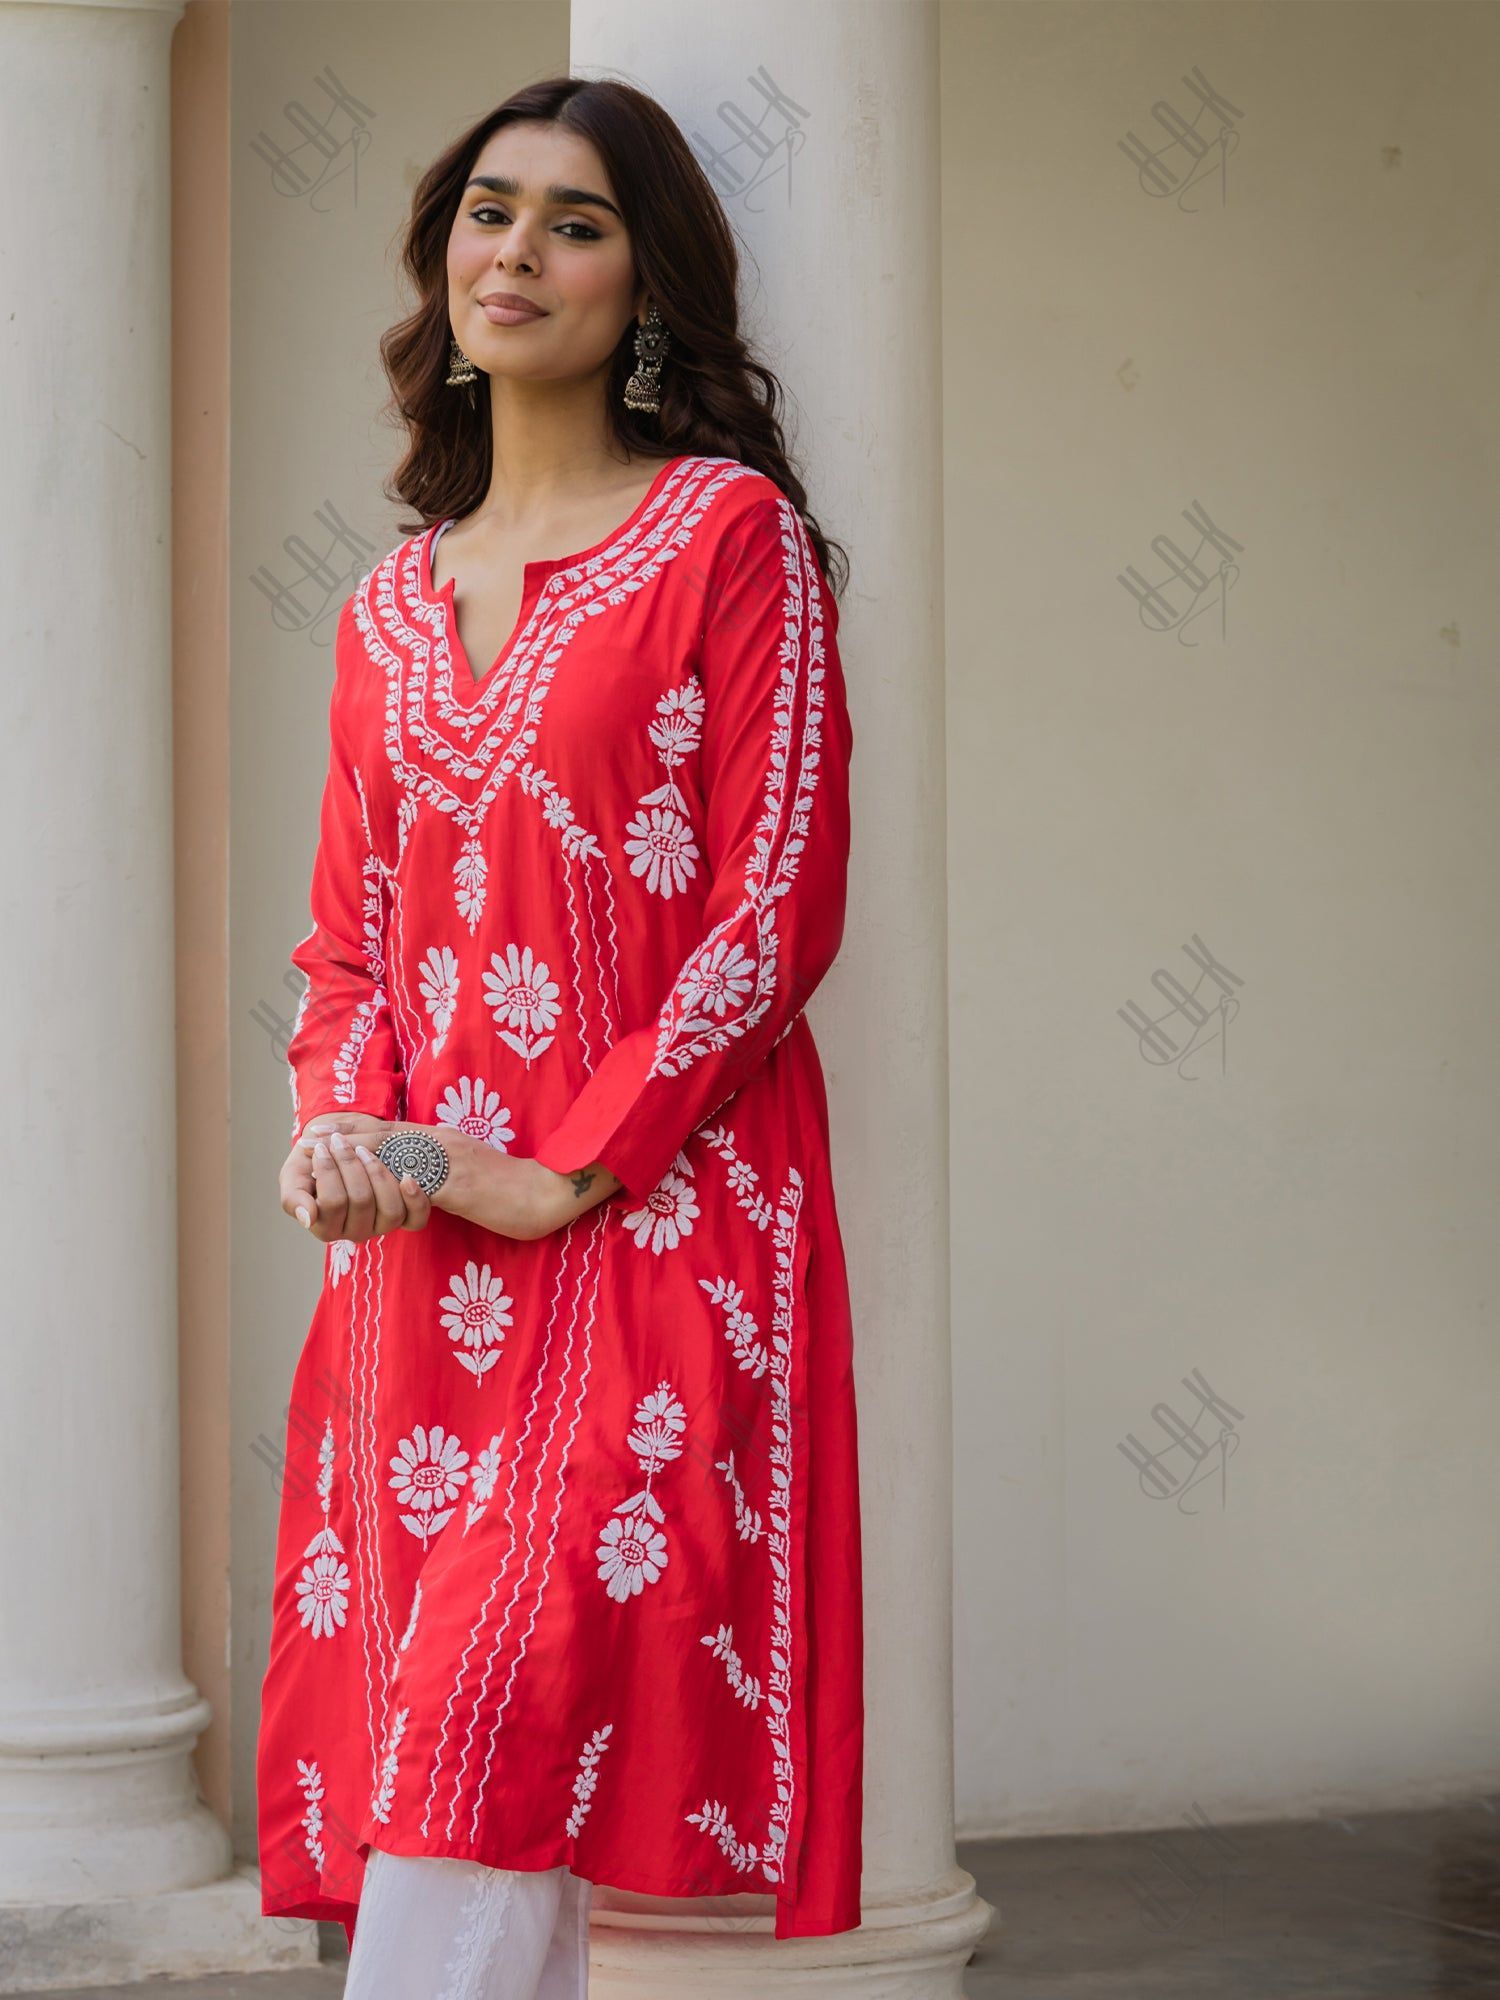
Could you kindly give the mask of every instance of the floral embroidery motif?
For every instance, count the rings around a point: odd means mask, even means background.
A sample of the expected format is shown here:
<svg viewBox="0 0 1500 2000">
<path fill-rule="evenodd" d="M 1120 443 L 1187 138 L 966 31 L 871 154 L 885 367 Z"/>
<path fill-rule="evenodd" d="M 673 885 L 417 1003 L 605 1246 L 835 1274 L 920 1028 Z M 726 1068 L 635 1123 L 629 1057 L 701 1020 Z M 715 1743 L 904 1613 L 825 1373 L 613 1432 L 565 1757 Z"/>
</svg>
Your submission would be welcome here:
<svg viewBox="0 0 1500 2000">
<path fill-rule="evenodd" d="M 413 1510 L 400 1516 L 403 1524 L 426 1544 L 445 1526 L 468 1476 L 463 1469 L 469 1458 L 455 1436 L 436 1423 L 428 1429 L 418 1424 L 409 1438 L 401 1439 L 397 1456 L 390 1459 L 390 1485 L 396 1489 L 398 1504 Z"/>
<path fill-rule="evenodd" d="M 576 819 L 570 802 L 544 770 L 528 761 L 520 769 L 517 775 L 522 792 L 531 798 L 542 797 L 544 822 L 559 833 L 563 852 L 570 857 L 591 856 L 603 858 L 603 850 L 597 838 Z"/>
<path fill-rule="evenodd" d="M 322 1838 L 324 1821 L 323 1810 L 325 1787 L 323 1776 L 316 1761 L 305 1761 L 299 1758 L 297 1762 L 299 1774 L 298 1783 L 307 1802 L 307 1809 L 301 1822 L 304 1832 L 305 1845 L 316 1869 L 320 1874 L 326 1864 Z"/>
<path fill-rule="evenodd" d="M 692 680 L 663 694 L 656 704 L 656 718 L 647 732 L 667 772 L 666 782 L 638 798 L 636 815 L 627 823 L 624 845 L 633 876 L 644 876 L 648 890 L 665 898 L 684 891 L 697 872 L 699 852 L 686 802 L 672 773 L 699 746 L 705 699 L 700 683 Z"/>
<path fill-rule="evenodd" d="M 336 1287 L 352 1266 L 357 1245 L 348 1239 L 336 1239 L 327 1244 L 326 1263 L 327 1273 L 332 1286 Z"/>
<path fill-rule="evenodd" d="M 776 990 L 778 946 L 774 907 L 796 876 L 810 830 L 812 805 L 820 770 L 825 672 L 821 586 L 807 533 L 789 501 L 778 501 L 786 579 L 780 673 L 774 699 L 764 804 L 746 870 L 744 897 L 686 962 L 663 1009 L 656 1050 L 647 1077 L 678 1075 L 706 1053 L 721 1052 L 764 1018 Z M 794 717 L 805 691 L 801 741 L 793 745 Z"/>
<path fill-rule="evenodd" d="M 687 1174 L 678 1170 L 688 1165 L 680 1153 L 678 1159 L 641 1206 L 622 1215 L 622 1226 L 633 1235 L 638 1248 L 649 1248 L 654 1253 L 677 1248 L 684 1237 L 692 1233 L 694 1221 L 700 1213 L 695 1191 Z"/>
<path fill-rule="evenodd" d="M 596 1554 L 600 1565 L 598 1573 L 612 1599 L 622 1602 L 658 1580 L 668 1561 L 666 1537 L 658 1530 L 666 1518 L 651 1489 L 658 1467 L 679 1457 L 682 1447 L 679 1440 L 686 1427 L 685 1411 L 665 1380 L 640 1401 L 627 1441 L 646 1476 L 645 1487 L 619 1502 L 601 1532 Z"/>
<path fill-rule="evenodd" d="M 459 1914 L 463 1925 L 456 1935 L 457 1953 L 443 1968 L 448 1982 L 437 2000 L 469 2000 L 491 1982 L 496 1951 L 508 1935 L 513 1886 L 506 1872 L 489 1870 L 472 1874 Z"/>
<path fill-rule="evenodd" d="M 764 1846 L 740 1842 L 720 1801 L 705 1800 L 702 1810 L 684 1817 L 710 1834 L 737 1868 L 745 1871 L 758 1865 L 768 1883 L 783 1880 L 787 1841 L 793 1812 L 796 1773 L 791 1753 L 789 1716 L 792 1696 L 792 1642 L 790 1558 L 792 1454 L 791 1438 L 790 1361 L 795 1309 L 797 1227 L 803 1192 L 802 1175 L 792 1167 L 777 1206 L 774 1245 L 773 1308 L 769 1366 L 770 1402 L 769 1484 L 766 1503 L 771 1525 L 765 1539 L 772 1605 L 768 1652 L 766 1722 L 772 1745 L 772 1798 Z M 732 1647 L 732 1628 L 721 1626 L 717 1636 L 702 1639 L 726 1664 L 729 1684 L 742 1701 L 751 1685 Z M 735 1480 L 737 1518 L 744 1511 L 744 1497 Z M 726 1299 L 737 1289 L 720 1279 Z"/>
<path fill-rule="evenodd" d="M 725 1458 L 714 1462 L 715 1469 L 725 1472 L 726 1482 L 734 1493 L 737 1537 L 742 1541 L 758 1541 L 765 1532 L 759 1512 L 750 1507 L 746 1499 L 743 1487 L 735 1471 L 733 1447 L 730 1447 Z"/>
<path fill-rule="evenodd" d="M 442 1051 L 456 1009 L 459 980 L 458 961 L 451 947 L 430 947 L 421 961 L 419 971 L 419 987 L 436 1032 L 432 1048 L 433 1055 Z"/>
<path fill-rule="evenodd" d="M 483 911 L 488 874 L 488 865 L 478 836 L 470 836 L 464 842 L 454 868 L 455 902 L 459 914 L 467 924 L 472 937 Z"/>
<path fill-rule="evenodd" d="M 774 1210 L 762 1191 L 755 1169 L 736 1152 L 732 1133 L 725 1126 L 699 1128 L 705 1143 L 719 1153 L 725 1161 L 727 1182 L 739 1205 L 759 1229 L 766 1230 L 773 1220 Z"/>
<path fill-rule="evenodd" d="M 597 1783 L 597 1768 L 613 1728 L 611 1722 L 594 1731 L 580 1755 L 579 1766 L 573 1783 L 574 1803 L 565 1823 L 565 1831 L 569 1836 L 577 1837 L 589 1810 Z"/>
<path fill-rule="evenodd" d="M 551 977 L 548 964 L 535 956 L 531 948 L 510 944 L 504 954 L 491 954 L 491 969 L 482 975 L 488 1004 L 495 1017 L 497 1035 L 530 1065 L 534 1058 L 552 1045 L 560 1008 L 558 1002 L 560 987 Z"/>
<path fill-rule="evenodd" d="M 383 1824 L 388 1823 L 393 1798 L 398 1765 L 398 1748 L 404 1734 L 410 1707 L 403 1707 L 397 1713 L 388 1742 L 387 1750 L 381 1766 L 381 1776 L 378 1790 L 370 1805 L 370 1813 Z"/>
<path fill-rule="evenodd" d="M 343 1558 L 343 1547 L 331 1525 L 330 1516 L 334 1450 L 333 1422 L 328 1418 L 319 1450 L 320 1464 L 317 1487 L 324 1518 L 323 1525 L 304 1551 L 305 1562 L 297 1587 L 302 1627 L 310 1630 L 314 1639 L 332 1635 L 345 1625 L 351 1577 Z"/>
<path fill-rule="evenodd" d="M 434 1122 L 463 1132 L 503 1152 L 507 1152 L 507 1143 L 516 1136 L 510 1121 L 511 1113 L 504 1104 L 499 1091 L 491 1088 L 481 1078 L 464 1076 L 448 1087 L 435 1109 Z"/>
<path fill-rule="evenodd" d="M 732 1627 L 721 1625 L 716 1634 L 703 1635 L 700 1642 L 711 1649 L 715 1657 L 724 1660 L 728 1682 L 741 1702 L 749 1708 L 757 1708 L 762 1698 L 761 1684 L 755 1676 L 745 1674 L 739 1654 L 734 1648 Z"/>
<path fill-rule="evenodd" d="M 699 1284 L 714 1304 L 724 1308 L 725 1320 L 724 1332 L 734 1349 L 738 1367 L 758 1379 L 764 1375 L 770 1364 L 769 1353 L 756 1337 L 759 1331 L 758 1322 L 745 1305 L 744 1288 L 723 1276 L 711 1280 L 699 1279 Z"/>
<path fill-rule="evenodd" d="M 498 1274 L 493 1276 L 488 1262 L 481 1268 L 472 1259 L 467 1261 L 463 1275 L 450 1278 L 449 1290 L 440 1303 L 441 1323 L 451 1341 L 461 1342 L 474 1352 L 456 1352 L 453 1358 L 479 1380 L 500 1361 L 505 1334 L 513 1322 L 513 1302 Z"/>
<path fill-rule="evenodd" d="M 500 1462 L 501 1433 L 494 1434 L 489 1444 L 478 1454 L 470 1482 L 471 1499 L 467 1509 L 463 1532 L 467 1533 L 483 1511 L 492 1496 L 497 1481 Z"/>
<path fill-rule="evenodd" d="M 689 1823 L 699 1826 L 713 1837 L 732 1866 L 743 1873 L 755 1868 L 760 1858 L 757 1844 L 740 1842 L 722 1803 L 705 1799 L 701 1812 L 684 1815 Z"/>
</svg>

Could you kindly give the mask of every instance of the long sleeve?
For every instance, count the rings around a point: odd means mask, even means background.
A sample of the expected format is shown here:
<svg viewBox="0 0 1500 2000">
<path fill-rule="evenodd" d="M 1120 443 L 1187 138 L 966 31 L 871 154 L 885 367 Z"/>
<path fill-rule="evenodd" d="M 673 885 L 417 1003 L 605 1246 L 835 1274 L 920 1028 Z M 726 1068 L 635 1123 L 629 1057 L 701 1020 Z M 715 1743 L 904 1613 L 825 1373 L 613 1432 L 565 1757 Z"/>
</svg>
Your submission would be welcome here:
<svg viewBox="0 0 1500 2000">
<path fill-rule="evenodd" d="M 835 958 L 843 934 L 850 825 L 848 775 L 853 735 L 836 641 L 837 611 L 796 508 L 777 492 L 749 505 L 716 550 L 706 586 L 698 666 L 703 705 L 700 767 L 710 883 L 697 940 L 686 955 L 655 1017 L 628 1032 L 613 1045 L 533 1154 L 554 1172 L 569 1173 L 598 1159 L 641 1201 L 661 1180 L 689 1135 L 743 1084 L 795 1021 Z"/>
<path fill-rule="evenodd" d="M 350 600 L 340 615 L 335 644 L 335 676 L 329 707 L 329 759 L 308 902 L 313 928 L 291 951 L 291 961 L 306 977 L 287 1047 L 295 1142 L 307 1120 L 322 1111 L 353 1110 L 388 1119 L 400 1116 L 405 1090 L 401 1053 L 385 989 L 384 944 L 386 891 L 380 861 L 371 851 L 358 771 L 351 755 L 348 706 L 353 690 L 351 650 L 358 647 Z"/>
</svg>

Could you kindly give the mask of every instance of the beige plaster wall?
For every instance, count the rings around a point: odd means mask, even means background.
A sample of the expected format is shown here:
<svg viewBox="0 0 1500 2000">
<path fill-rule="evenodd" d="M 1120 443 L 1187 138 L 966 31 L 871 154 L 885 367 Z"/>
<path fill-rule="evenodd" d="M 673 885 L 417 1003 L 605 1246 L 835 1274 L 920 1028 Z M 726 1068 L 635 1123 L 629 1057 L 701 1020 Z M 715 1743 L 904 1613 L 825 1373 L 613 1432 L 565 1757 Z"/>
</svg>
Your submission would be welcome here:
<svg viewBox="0 0 1500 2000">
<path fill-rule="evenodd" d="M 1496 780 L 1496 230 L 1500 169 L 1490 135 L 1500 13 L 1471 4 L 1086 5 L 946 5 L 943 130 L 958 1787 L 960 1831 L 1091 1829 L 1374 1805 L 1477 1790 L 1500 1780 L 1500 1361 L 1497 1357 Z M 1153 1498 L 1120 1443 L 1166 1448 L 1173 1418 L 1200 1417 L 1193 1370 L 1238 1416 L 1198 1418 L 1201 1482 L 1184 1495 L 1191 1449 L 1173 1447 Z M 1120 579 L 1161 586 L 1157 621 Z"/>
</svg>

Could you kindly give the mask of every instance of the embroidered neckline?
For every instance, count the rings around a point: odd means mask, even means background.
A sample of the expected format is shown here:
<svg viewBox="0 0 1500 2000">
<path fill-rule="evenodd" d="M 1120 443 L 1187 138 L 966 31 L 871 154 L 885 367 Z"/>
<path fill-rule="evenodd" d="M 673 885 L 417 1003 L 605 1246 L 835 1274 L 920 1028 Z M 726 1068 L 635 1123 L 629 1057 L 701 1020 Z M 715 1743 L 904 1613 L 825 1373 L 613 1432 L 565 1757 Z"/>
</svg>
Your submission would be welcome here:
<svg viewBox="0 0 1500 2000">
<path fill-rule="evenodd" d="M 464 711 L 475 707 L 510 665 L 547 595 L 546 584 L 532 603 L 534 576 L 552 577 L 596 560 L 618 557 L 654 508 L 673 473 L 691 462 L 693 454 L 676 454 L 662 462 L 645 493 L 625 519 L 588 548 L 558 557 L 534 559 L 523 565 L 523 593 L 517 619 L 506 642 L 482 677 L 477 678 L 458 630 L 453 605 L 455 578 L 449 577 L 440 587 L 433 582 L 432 553 L 441 534 L 454 524 L 458 517 L 448 517 L 432 524 L 415 539 L 415 585 L 421 601 L 438 611 L 445 641 L 434 662 L 434 683 L 442 699 Z"/>
</svg>

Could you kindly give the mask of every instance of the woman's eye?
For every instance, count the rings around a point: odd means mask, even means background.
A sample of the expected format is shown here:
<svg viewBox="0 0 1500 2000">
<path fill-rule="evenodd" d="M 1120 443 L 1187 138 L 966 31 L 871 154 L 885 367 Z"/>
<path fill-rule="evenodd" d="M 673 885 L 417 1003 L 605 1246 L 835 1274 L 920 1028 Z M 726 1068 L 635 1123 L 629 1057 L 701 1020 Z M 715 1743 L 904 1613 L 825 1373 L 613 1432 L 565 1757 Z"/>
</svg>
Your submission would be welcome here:
<svg viewBox="0 0 1500 2000">
<path fill-rule="evenodd" d="M 492 204 L 478 204 L 470 212 L 472 218 L 478 221 L 485 222 L 505 219 L 505 211 Z M 560 225 L 561 229 L 582 231 L 582 235 L 569 239 L 588 241 L 599 239 L 600 233 L 588 224 L 576 221 L 571 221 Z"/>
</svg>

